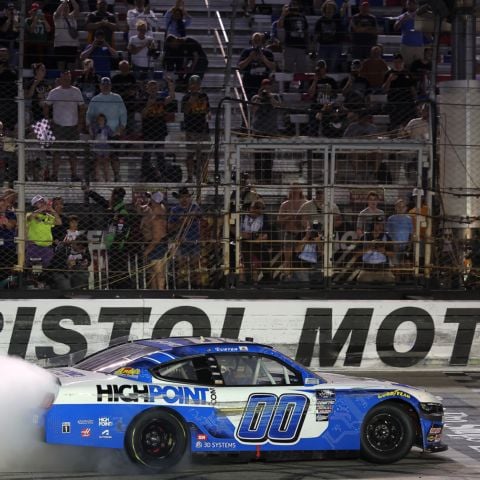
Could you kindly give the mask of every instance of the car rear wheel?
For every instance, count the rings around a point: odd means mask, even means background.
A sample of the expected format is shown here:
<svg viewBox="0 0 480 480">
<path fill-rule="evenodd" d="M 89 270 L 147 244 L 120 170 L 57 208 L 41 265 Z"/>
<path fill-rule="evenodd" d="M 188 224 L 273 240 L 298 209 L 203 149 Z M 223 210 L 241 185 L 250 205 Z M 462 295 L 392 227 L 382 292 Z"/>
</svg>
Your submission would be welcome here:
<svg viewBox="0 0 480 480">
<path fill-rule="evenodd" d="M 410 450 L 414 441 L 415 432 L 412 420 L 406 411 L 398 405 L 393 404 L 377 405 L 367 415 L 362 426 L 361 439 L 361 457 L 369 461 L 382 464 L 396 462 L 405 456 Z"/>
<path fill-rule="evenodd" d="M 153 469 L 164 470 L 173 466 L 181 460 L 188 446 L 188 437 L 186 427 L 181 420 L 171 413 L 164 410 L 157 409 L 153 410 L 149 410 L 139 416 L 129 427 L 126 433 L 126 437 L 125 444 L 127 453 L 134 462 L 142 464 Z"/>
</svg>

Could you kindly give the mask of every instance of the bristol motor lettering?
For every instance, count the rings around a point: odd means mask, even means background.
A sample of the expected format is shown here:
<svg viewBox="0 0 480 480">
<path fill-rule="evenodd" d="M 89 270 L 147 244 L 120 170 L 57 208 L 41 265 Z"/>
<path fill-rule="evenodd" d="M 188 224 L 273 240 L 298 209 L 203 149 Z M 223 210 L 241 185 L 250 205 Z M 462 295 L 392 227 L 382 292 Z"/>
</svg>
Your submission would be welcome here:
<svg viewBox="0 0 480 480">
<path fill-rule="evenodd" d="M 203 405 L 207 403 L 207 394 L 210 390 L 205 387 L 186 387 L 166 385 L 131 385 L 127 384 L 119 385 L 112 385 L 96 385 L 97 395 L 97 402 L 118 402 L 137 403 L 141 401 L 144 403 L 151 403 L 159 400 L 169 404 L 201 404 Z"/>
</svg>

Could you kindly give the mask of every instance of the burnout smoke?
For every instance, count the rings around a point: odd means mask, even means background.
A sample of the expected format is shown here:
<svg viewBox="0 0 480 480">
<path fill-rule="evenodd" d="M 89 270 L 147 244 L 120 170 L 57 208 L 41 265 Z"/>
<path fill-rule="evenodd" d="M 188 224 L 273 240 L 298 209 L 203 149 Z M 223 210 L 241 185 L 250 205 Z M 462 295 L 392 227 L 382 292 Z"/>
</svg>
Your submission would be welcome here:
<svg viewBox="0 0 480 480">
<path fill-rule="evenodd" d="M 34 421 L 34 417 L 41 412 L 41 408 L 49 394 L 56 394 L 58 387 L 55 378 L 46 370 L 16 357 L 0 356 L 0 369 L 3 378 L 0 393 L 0 425 L 2 425 L 2 439 L 0 453 L 0 474 L 6 472 L 66 472 L 95 471 L 114 472 L 120 469 L 135 471 L 121 456 L 114 452 L 97 449 L 44 444 L 42 436 L 43 431 Z"/>
</svg>

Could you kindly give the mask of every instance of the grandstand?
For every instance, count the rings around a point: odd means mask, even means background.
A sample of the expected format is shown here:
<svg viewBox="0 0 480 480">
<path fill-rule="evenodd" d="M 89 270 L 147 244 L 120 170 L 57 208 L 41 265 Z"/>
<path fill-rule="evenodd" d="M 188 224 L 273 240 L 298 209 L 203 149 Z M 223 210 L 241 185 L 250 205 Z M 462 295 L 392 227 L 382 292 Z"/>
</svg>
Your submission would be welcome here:
<svg viewBox="0 0 480 480">
<path fill-rule="evenodd" d="M 148 78 L 137 78 L 134 96 L 125 101 L 128 120 L 127 128 L 105 146 L 105 139 L 94 139 L 88 129 L 81 129 L 79 140 L 54 142 L 33 129 L 35 98 L 18 96 L 19 128 L 14 129 L 4 120 L 4 189 L 13 188 L 19 193 L 15 214 L 15 247 L 2 251 L 4 288 L 59 289 L 58 275 L 71 279 L 80 270 L 79 281 L 65 284 L 73 289 L 104 290 L 116 289 L 151 290 L 159 274 L 166 290 L 257 287 L 264 289 L 301 288 L 312 290 L 390 288 L 394 284 L 406 291 L 469 286 L 475 283 L 475 266 L 467 253 L 473 239 L 450 240 L 444 233 L 454 225 L 445 215 L 444 197 L 440 200 L 437 162 L 442 152 L 434 140 L 430 122 L 415 111 L 415 103 L 392 94 L 414 89 L 413 102 L 433 102 L 426 69 L 421 78 L 405 71 L 411 82 L 390 91 L 385 87 L 364 91 L 354 103 L 349 88 L 352 66 L 350 23 L 359 2 L 350 2 L 352 9 L 342 17 L 343 29 L 338 70 L 326 72 L 338 85 L 335 91 L 312 96 L 309 90 L 317 65 L 315 27 L 324 12 L 320 1 L 305 10 L 309 47 L 298 53 L 306 57 L 307 71 L 287 71 L 284 61 L 285 32 L 277 31 L 280 48 L 272 54 L 276 66 L 267 76 L 278 103 L 261 126 L 262 98 L 247 98 L 238 62 L 255 32 L 272 34 L 272 23 L 282 16 L 283 1 L 271 0 L 249 13 L 241 1 L 185 0 L 182 4 L 191 19 L 185 34 L 196 41 L 209 59 L 200 90 L 208 96 L 209 110 L 197 110 L 195 121 L 207 123 L 209 134 L 201 126 L 188 132 L 192 117 L 185 71 L 166 71 L 163 55 L 148 60 Z M 35 242 L 30 225 L 38 209 L 31 201 L 38 194 L 50 200 L 61 196 L 66 206 L 60 213 L 64 227 L 54 226 L 52 249 L 59 258 L 53 265 L 29 256 L 28 245 Z M 382 60 L 393 70 L 403 38 L 393 27 L 403 8 L 400 0 L 370 0 L 370 13 L 377 19 L 377 43 L 382 46 Z M 117 22 L 111 43 L 116 51 L 109 78 L 120 74 L 119 60 L 130 61 L 127 16 L 135 6 L 123 0 L 108 1 Z M 65 241 L 69 215 L 78 216 L 78 229 L 86 235 L 87 246 L 83 264 L 73 267 L 69 241 Z M 447 35 L 439 44 L 436 81 L 440 84 L 451 79 L 451 46 Z M 80 53 L 92 40 L 86 24 L 93 2 L 80 0 L 76 23 Z M 165 26 L 162 19 L 171 4 L 149 0 L 161 26 L 151 35 L 165 54 Z M 110 179 L 93 174 L 98 155 L 118 161 L 119 169 Z M 74 175 L 65 157 L 52 177 L 52 160 L 67 151 L 77 156 L 78 170 Z M 25 93 L 36 77 L 35 70 L 20 64 L 19 73 Z M 47 66 L 45 95 L 53 88 L 62 71 Z M 72 71 L 72 84 L 81 87 L 82 67 L 79 59 Z M 310 199 L 316 211 L 302 218 L 298 206 Z M 391 225 L 397 215 L 408 225 L 397 237 Z M 151 206 L 159 191 L 166 210 L 155 214 Z M 160 93 L 149 101 L 148 79 L 156 80 Z M 148 116 L 152 110 L 166 129 L 163 137 Z M 359 213 L 365 211 L 370 223 L 362 232 L 358 227 Z M 14 59 L 24 39 L 20 34 L 19 45 L 9 42 L 10 58 Z M 59 2 L 40 2 L 45 12 L 53 14 Z M 123 198 L 108 202 L 112 190 L 124 188 Z M 377 210 L 371 209 L 368 199 L 372 191 L 378 195 Z M 422 129 L 421 137 L 408 122 L 415 118 Z M 304 199 L 291 201 L 294 189 L 301 189 Z M 343 136 L 351 124 L 362 134 Z M 44 62 L 50 65 L 55 58 L 50 47 Z M 166 78 L 174 80 L 174 95 L 168 91 Z M 406 203 L 403 210 L 397 209 L 399 199 Z M 146 254 L 149 244 L 158 255 Z M 23 12 L 19 9 L 28 19 L 30 3 Z M 408 112 L 395 123 L 400 112 Z"/>
</svg>

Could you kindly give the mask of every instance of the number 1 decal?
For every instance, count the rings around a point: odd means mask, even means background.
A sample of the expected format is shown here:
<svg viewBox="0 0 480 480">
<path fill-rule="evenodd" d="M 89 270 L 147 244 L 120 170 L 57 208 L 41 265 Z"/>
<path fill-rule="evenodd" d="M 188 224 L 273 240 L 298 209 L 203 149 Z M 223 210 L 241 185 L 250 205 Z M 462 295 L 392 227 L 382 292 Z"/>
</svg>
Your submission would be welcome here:
<svg viewBox="0 0 480 480">
<path fill-rule="evenodd" d="M 305 395 L 297 394 L 284 394 L 279 397 L 273 394 L 252 394 L 249 398 L 244 412 L 236 433 L 237 438 L 242 442 L 261 443 L 269 440 L 274 443 L 292 443 L 296 441 L 299 435 L 309 404 L 309 400 Z"/>
</svg>

